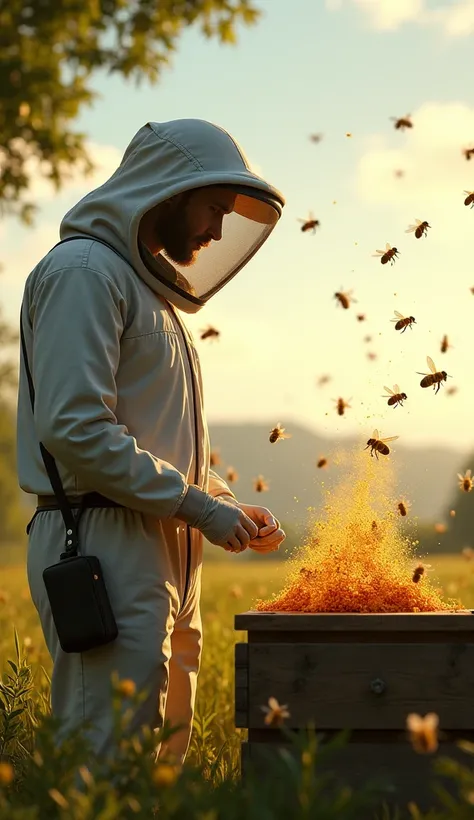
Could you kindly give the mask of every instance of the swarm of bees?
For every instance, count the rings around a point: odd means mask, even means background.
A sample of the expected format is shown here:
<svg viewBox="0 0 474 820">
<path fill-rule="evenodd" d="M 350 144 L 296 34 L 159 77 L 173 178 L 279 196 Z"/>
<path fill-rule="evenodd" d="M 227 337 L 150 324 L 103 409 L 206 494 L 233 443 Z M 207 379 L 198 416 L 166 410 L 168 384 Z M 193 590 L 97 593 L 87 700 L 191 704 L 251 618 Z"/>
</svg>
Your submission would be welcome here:
<svg viewBox="0 0 474 820">
<path fill-rule="evenodd" d="M 414 224 L 409 226 L 405 233 L 414 232 L 416 238 L 419 239 L 424 235 L 426 238 L 428 228 L 432 228 L 427 221 L 423 221 L 416 219 Z"/>
<path fill-rule="evenodd" d="M 390 322 L 395 322 L 395 330 L 401 330 L 403 334 L 408 326 L 412 330 L 412 325 L 417 322 L 413 316 L 406 317 L 397 311 L 394 310 L 395 318 L 391 319 Z"/>
<path fill-rule="evenodd" d="M 393 117 L 389 118 L 394 122 L 394 127 L 396 130 L 400 130 L 404 131 L 405 129 L 412 128 L 413 124 L 411 120 L 411 116 L 412 115 L 408 114 L 403 117 Z"/>
<path fill-rule="evenodd" d="M 386 243 L 386 247 L 385 250 L 377 250 L 375 254 L 372 255 L 375 257 L 380 257 L 381 264 L 386 264 L 390 261 L 391 265 L 395 264 L 396 259 L 399 255 L 399 252 L 397 248 L 390 245 L 390 243 Z"/>
<path fill-rule="evenodd" d="M 220 335 L 220 331 L 212 326 L 208 326 L 208 328 L 200 331 L 200 340 L 213 339 L 217 339 Z"/>
<path fill-rule="evenodd" d="M 276 426 L 270 430 L 269 440 L 271 444 L 275 443 L 280 440 L 291 438 L 291 434 L 285 433 L 285 428 L 281 426 L 279 421 Z"/>
<path fill-rule="evenodd" d="M 395 384 L 392 391 L 388 386 L 383 386 L 389 396 L 385 395 L 381 396 L 388 399 L 387 405 L 395 407 L 399 405 L 403 407 L 403 403 L 407 398 L 406 393 L 400 391 L 399 385 Z"/>
<path fill-rule="evenodd" d="M 312 212 L 310 210 L 308 218 L 302 219 L 298 218 L 298 222 L 302 223 L 301 230 L 303 233 L 311 230 L 314 235 L 317 229 L 320 225 L 319 220 L 315 218 Z"/>
<path fill-rule="evenodd" d="M 352 296 L 353 290 L 348 290 L 350 291 L 344 292 L 341 287 L 341 290 L 335 293 L 334 297 L 337 301 L 338 305 L 340 305 L 345 309 L 349 309 L 351 302 L 357 302 L 357 300 Z"/>
</svg>

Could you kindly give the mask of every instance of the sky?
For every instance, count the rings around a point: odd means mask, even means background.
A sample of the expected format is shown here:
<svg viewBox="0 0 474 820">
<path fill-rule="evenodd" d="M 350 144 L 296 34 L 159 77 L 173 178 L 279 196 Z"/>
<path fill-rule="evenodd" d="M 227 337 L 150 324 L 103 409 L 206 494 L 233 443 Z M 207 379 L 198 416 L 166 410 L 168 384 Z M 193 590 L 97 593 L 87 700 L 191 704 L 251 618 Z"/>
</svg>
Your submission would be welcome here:
<svg viewBox="0 0 474 820">
<path fill-rule="evenodd" d="M 101 97 L 81 114 L 76 126 L 88 135 L 90 153 L 99 167 L 93 177 L 83 179 L 77 173 L 58 195 L 42 179 L 36 179 L 31 193 L 41 210 L 34 229 L 21 227 L 13 218 L 0 222 L 1 302 L 5 317 L 16 325 L 24 284 L 32 268 L 57 240 L 60 219 L 73 204 L 114 172 L 129 141 L 144 123 L 190 117 L 204 118 L 225 127 L 239 143 L 258 172 L 284 193 L 286 203 L 281 220 L 263 247 L 241 272 L 196 315 L 183 318 L 199 340 L 208 422 L 281 422 L 290 433 L 293 424 L 343 440 L 346 435 L 360 435 L 363 445 L 377 427 L 381 436 L 398 435 L 406 445 L 444 444 L 464 452 L 474 446 L 472 415 L 474 395 L 473 345 L 474 313 L 474 210 L 464 206 L 465 190 L 474 190 L 474 158 L 468 163 L 461 150 L 474 144 L 473 54 L 474 0 L 294 0 L 253 0 L 263 15 L 254 27 L 239 27 L 237 46 L 222 46 L 203 37 L 197 27 L 184 32 L 170 66 L 156 86 L 131 84 L 120 78 L 97 74 L 93 86 Z M 438 394 L 420 388 L 418 371 L 428 372 L 426 356 L 451 376 Z M 387 407 L 384 387 L 398 385 L 409 396 L 403 407 Z M 373 255 L 388 242 L 401 252 L 394 265 L 383 265 Z M 416 325 L 401 335 L 390 321 L 395 311 L 416 317 Z M 431 224 L 427 237 L 419 240 L 405 231 L 418 218 Z M 315 235 L 301 232 L 300 221 L 310 210 L 321 223 Z M 352 290 L 356 301 L 347 311 L 338 306 L 333 293 Z M 199 331 L 211 324 L 221 331 L 219 340 L 200 342 Z M 389 118 L 411 114 L 414 128 L 401 132 Z M 334 399 L 342 397 L 351 404 L 342 418 L 336 414 Z M 452 346 L 442 355 L 439 343 L 446 333 Z M 322 373 L 332 376 L 326 387 L 316 386 Z M 314 132 L 324 135 L 317 145 L 308 138 Z M 357 322 L 356 313 L 364 313 L 367 321 Z M 458 388 L 455 395 L 447 395 L 447 386 Z"/>
</svg>

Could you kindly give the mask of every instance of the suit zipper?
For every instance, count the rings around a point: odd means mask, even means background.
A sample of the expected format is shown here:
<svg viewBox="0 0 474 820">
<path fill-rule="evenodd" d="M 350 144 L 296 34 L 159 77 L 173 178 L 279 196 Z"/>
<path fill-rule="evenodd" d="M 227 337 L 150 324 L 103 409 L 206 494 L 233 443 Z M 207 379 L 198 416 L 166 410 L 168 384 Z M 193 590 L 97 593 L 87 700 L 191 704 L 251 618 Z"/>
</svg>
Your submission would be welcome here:
<svg viewBox="0 0 474 820">
<path fill-rule="evenodd" d="M 196 392 L 194 370 L 191 355 L 186 337 L 180 321 L 172 308 L 170 308 L 175 324 L 179 327 L 179 331 L 183 341 L 188 361 L 191 378 L 193 402 L 194 428 L 195 446 L 195 467 L 194 484 L 198 486 L 199 478 L 199 458 L 198 435 L 198 429 L 196 405 Z M 187 553 L 186 564 L 185 583 L 181 608 L 182 610 L 185 604 L 189 588 L 192 552 L 191 545 L 191 527 L 186 524 L 187 534 Z"/>
</svg>

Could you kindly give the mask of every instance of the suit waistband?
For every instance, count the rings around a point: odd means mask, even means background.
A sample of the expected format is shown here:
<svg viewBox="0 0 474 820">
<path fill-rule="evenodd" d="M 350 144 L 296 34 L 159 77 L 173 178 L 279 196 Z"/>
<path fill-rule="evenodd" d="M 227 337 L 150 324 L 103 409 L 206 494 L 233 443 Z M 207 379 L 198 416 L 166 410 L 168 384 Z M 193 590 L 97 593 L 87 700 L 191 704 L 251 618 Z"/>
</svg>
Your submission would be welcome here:
<svg viewBox="0 0 474 820">
<path fill-rule="evenodd" d="M 116 507 L 122 507 L 124 506 L 96 492 L 92 492 L 79 496 L 66 496 L 69 504 L 73 508 Z M 56 496 L 52 495 L 39 495 L 37 498 L 37 504 L 36 511 L 60 510 Z"/>
</svg>

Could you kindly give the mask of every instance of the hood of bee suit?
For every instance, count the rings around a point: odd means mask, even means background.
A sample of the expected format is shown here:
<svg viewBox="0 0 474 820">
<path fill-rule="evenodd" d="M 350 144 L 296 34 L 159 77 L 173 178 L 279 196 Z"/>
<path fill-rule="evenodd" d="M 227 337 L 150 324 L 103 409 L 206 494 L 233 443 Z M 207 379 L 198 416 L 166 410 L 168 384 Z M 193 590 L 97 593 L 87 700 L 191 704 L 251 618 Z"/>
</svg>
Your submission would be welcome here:
<svg viewBox="0 0 474 820">
<path fill-rule="evenodd" d="M 127 148 L 119 167 L 105 183 L 85 196 L 65 216 L 60 225 L 60 239 L 76 235 L 88 236 L 102 240 L 111 245 L 130 262 L 136 272 L 152 290 L 186 313 L 195 313 L 244 267 L 268 237 L 279 219 L 284 203 L 283 195 L 251 170 L 243 151 L 225 130 L 207 121 L 195 119 L 181 119 L 163 123 L 149 122 L 138 131 Z M 138 227 L 144 214 L 158 204 L 182 192 L 211 185 L 225 185 L 236 193 L 234 210 L 223 219 L 222 239 L 202 248 L 191 266 L 181 266 L 170 261 L 161 253 L 153 256 L 138 239 Z"/>
</svg>

